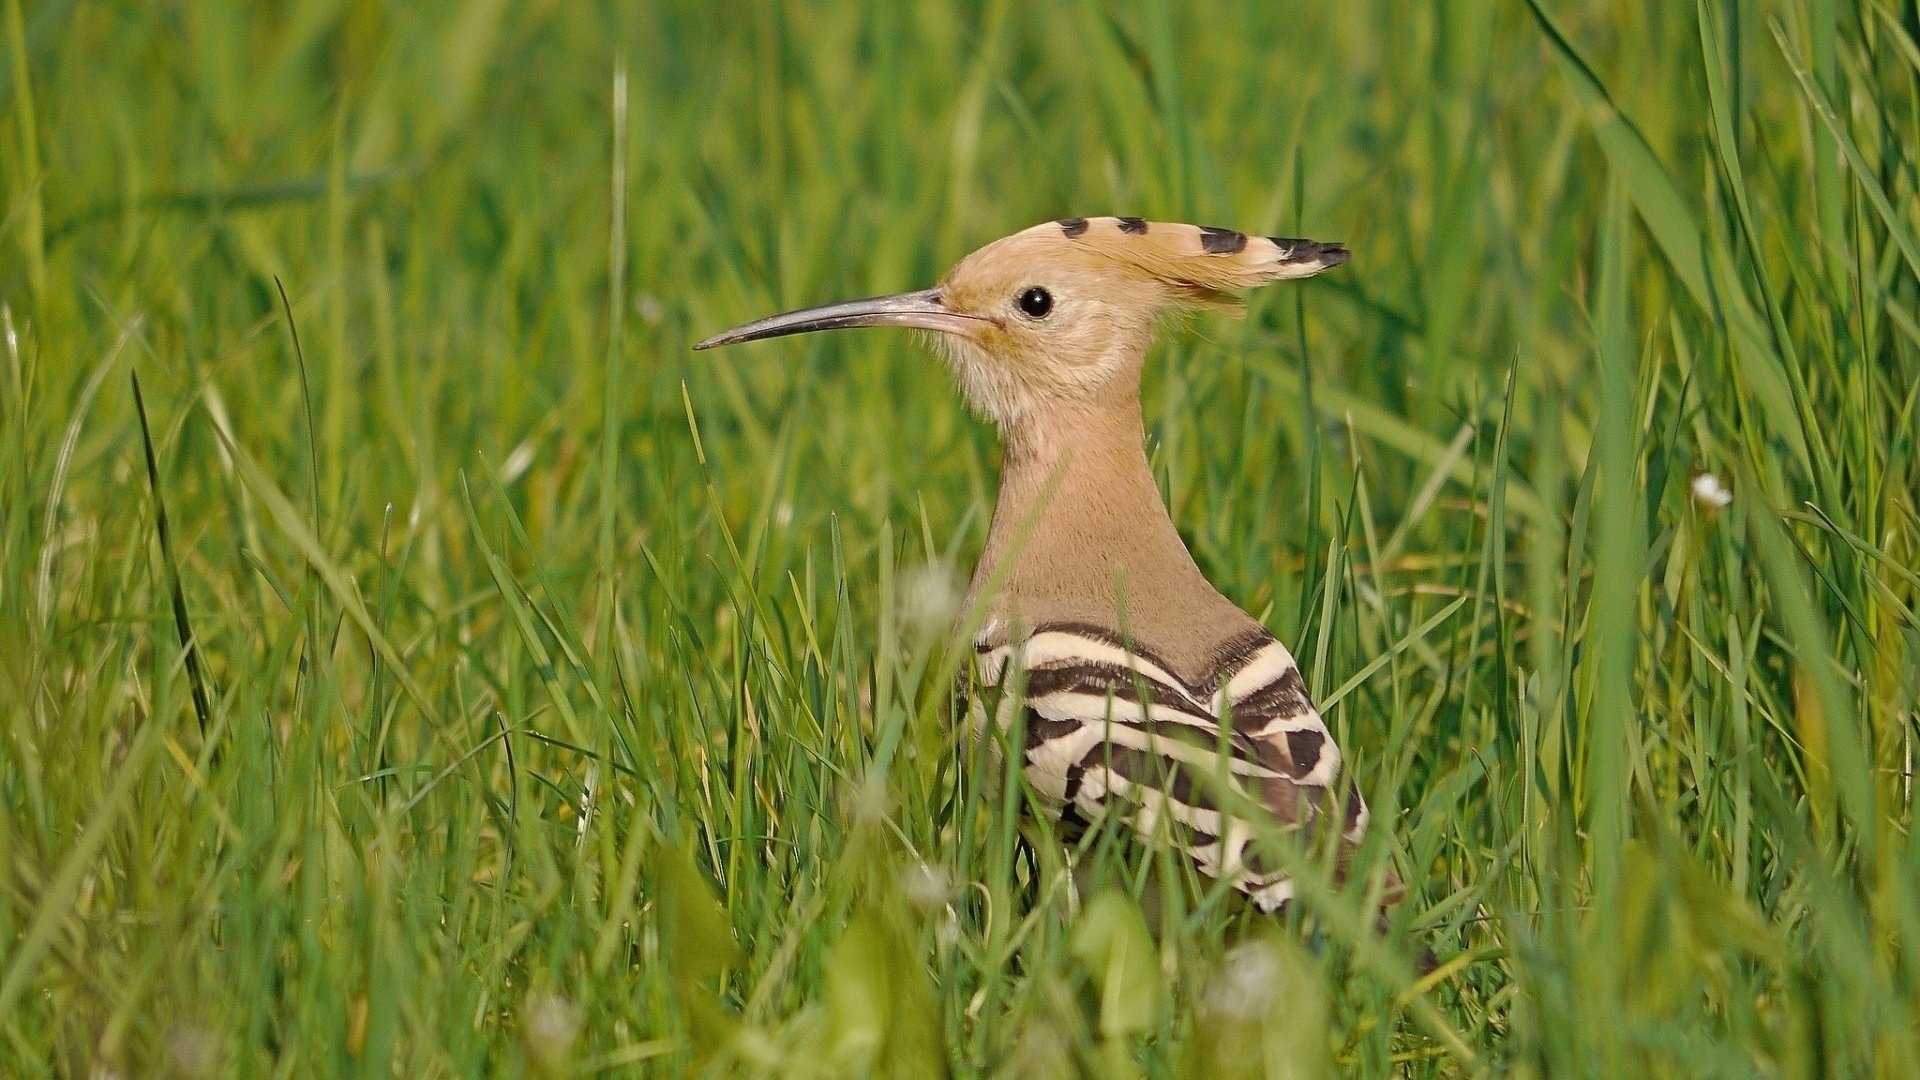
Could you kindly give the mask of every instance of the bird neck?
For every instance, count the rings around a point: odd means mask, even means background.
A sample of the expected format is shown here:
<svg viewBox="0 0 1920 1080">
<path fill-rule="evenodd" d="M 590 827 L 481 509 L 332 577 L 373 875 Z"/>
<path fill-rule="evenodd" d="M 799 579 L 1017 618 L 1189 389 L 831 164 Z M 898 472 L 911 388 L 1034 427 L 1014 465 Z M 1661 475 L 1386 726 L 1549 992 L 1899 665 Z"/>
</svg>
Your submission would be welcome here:
<svg viewBox="0 0 1920 1080">
<path fill-rule="evenodd" d="M 1138 398 L 1115 402 L 1054 407 L 1011 424 L 1003 431 L 1005 451 L 1001 484 L 987 542 L 974 578 L 969 605 L 985 596 L 990 627 L 1034 626 L 1057 621 L 1089 622 L 1125 632 L 1138 641 L 1172 654 L 1208 647 L 1227 634 L 1244 630 L 1250 620 L 1207 583 L 1174 527 L 1149 468 Z"/>
</svg>

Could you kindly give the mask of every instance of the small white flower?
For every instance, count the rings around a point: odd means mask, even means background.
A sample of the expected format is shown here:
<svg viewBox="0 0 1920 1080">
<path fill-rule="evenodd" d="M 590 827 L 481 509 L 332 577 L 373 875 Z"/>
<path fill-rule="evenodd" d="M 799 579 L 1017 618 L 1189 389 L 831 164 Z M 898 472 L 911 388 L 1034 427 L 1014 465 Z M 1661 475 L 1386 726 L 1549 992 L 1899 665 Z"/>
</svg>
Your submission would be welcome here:
<svg viewBox="0 0 1920 1080">
<path fill-rule="evenodd" d="M 905 575 L 899 590 L 899 613 L 904 623 L 916 632 L 929 634 L 947 631 L 957 616 L 964 597 L 964 587 L 955 568 L 942 559 L 912 567 Z"/>
<path fill-rule="evenodd" d="M 1696 501 L 1708 508 L 1714 510 L 1725 509 L 1733 500 L 1733 495 L 1719 477 L 1709 472 L 1702 472 L 1695 476 L 1691 485 L 1691 492 Z"/>
<path fill-rule="evenodd" d="M 529 1051 L 544 1065 L 551 1068 L 565 1062 L 579 1033 L 581 1020 L 578 1009 L 562 995 L 549 992 L 537 992 L 528 997 L 522 1018 L 522 1034 Z"/>
<path fill-rule="evenodd" d="M 870 776 L 868 781 L 856 784 L 847 801 L 847 814 L 852 821 L 867 825 L 879 825 L 885 823 L 891 808 L 884 784 L 873 782 Z M 869 701 L 865 706 L 872 707 Z"/>
<path fill-rule="evenodd" d="M 535 457 L 535 448 L 531 440 L 521 443 L 511 452 L 499 470 L 499 480 L 504 485 L 511 485 L 525 473 L 533 462 Z"/>
<path fill-rule="evenodd" d="M 902 876 L 902 890 L 909 903 L 924 911 L 938 911 L 947 905 L 951 891 L 949 879 L 942 869 L 924 862 L 918 862 L 906 869 Z"/>
<path fill-rule="evenodd" d="M 1202 1003 L 1203 1010 L 1214 1015 L 1241 1021 L 1251 1021 L 1266 1015 L 1281 993 L 1285 979 L 1284 961 L 1278 950 L 1270 944 L 1255 940 L 1237 945 L 1226 954 L 1218 971 L 1208 985 Z"/>
</svg>

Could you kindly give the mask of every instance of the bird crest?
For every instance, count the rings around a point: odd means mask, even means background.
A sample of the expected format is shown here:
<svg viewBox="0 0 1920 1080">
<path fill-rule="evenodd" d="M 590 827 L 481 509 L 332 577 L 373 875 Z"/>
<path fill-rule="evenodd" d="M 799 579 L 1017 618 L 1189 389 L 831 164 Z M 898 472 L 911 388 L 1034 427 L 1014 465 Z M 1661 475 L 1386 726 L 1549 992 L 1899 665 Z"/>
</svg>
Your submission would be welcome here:
<svg viewBox="0 0 1920 1080">
<path fill-rule="evenodd" d="M 1159 286 L 1168 302 L 1212 308 L 1239 309 L 1239 292 L 1278 281 L 1309 277 L 1346 262 L 1350 255 L 1344 245 L 1297 238 L 1252 235 L 1231 229 L 1120 216 L 1066 218 L 1034 226 L 981 249 L 966 261 L 1029 260 L 1083 265 L 1091 269 L 1118 270 L 1142 284 Z"/>
</svg>

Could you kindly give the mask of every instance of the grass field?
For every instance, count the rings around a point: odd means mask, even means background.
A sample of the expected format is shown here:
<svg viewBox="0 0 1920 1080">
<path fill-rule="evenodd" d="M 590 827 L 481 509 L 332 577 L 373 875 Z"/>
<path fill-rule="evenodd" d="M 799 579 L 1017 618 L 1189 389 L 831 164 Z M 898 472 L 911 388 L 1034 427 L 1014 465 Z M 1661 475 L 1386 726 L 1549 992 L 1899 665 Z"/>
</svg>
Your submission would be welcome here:
<svg viewBox="0 0 1920 1080">
<path fill-rule="evenodd" d="M 1911 0 L 1250 4 L 926 4 L 0 0 L 0 1076 L 934 1076 L 1920 1076 L 1920 851 L 1911 839 L 1920 673 L 1920 5 Z M 1349 266 L 1176 331 L 1148 365 L 1147 408 L 1155 471 L 1203 569 L 1298 651 L 1380 822 L 1361 862 L 1411 885 L 1384 938 L 1370 931 L 1365 880 L 1337 889 L 1305 859 L 1306 897 L 1279 929 L 1177 889 L 1150 923 L 1127 895 L 1156 864 L 1108 846 L 1083 857 L 1116 891 L 1073 894 L 1057 850 L 1020 844 L 1019 792 L 975 765 L 949 720 L 953 597 L 983 539 L 998 450 L 932 358 L 897 331 L 825 335 L 696 356 L 691 340 L 779 308 L 926 286 L 967 250 L 1043 219 L 1106 212 L 1346 241 Z"/>
</svg>

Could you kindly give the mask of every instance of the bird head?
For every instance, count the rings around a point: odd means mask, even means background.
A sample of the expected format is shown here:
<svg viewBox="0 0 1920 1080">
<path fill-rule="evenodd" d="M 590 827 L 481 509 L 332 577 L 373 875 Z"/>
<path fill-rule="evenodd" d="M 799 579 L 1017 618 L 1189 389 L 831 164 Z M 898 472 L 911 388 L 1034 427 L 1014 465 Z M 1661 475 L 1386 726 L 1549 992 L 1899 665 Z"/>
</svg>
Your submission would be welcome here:
<svg viewBox="0 0 1920 1080">
<path fill-rule="evenodd" d="M 1238 292 L 1274 281 L 1307 277 L 1348 260 L 1344 246 L 1308 240 L 1251 236 L 1230 230 L 1118 217 L 1050 221 L 996 241 L 963 258 L 935 288 L 798 310 L 762 319 L 701 341 L 697 349 L 820 330 L 867 326 L 902 326 L 928 331 L 952 367 L 971 405 L 1005 429 L 1056 409 L 1116 404 L 1137 396 L 1140 369 L 1158 323 L 1169 314 L 1197 308 L 1239 310 Z"/>
</svg>

